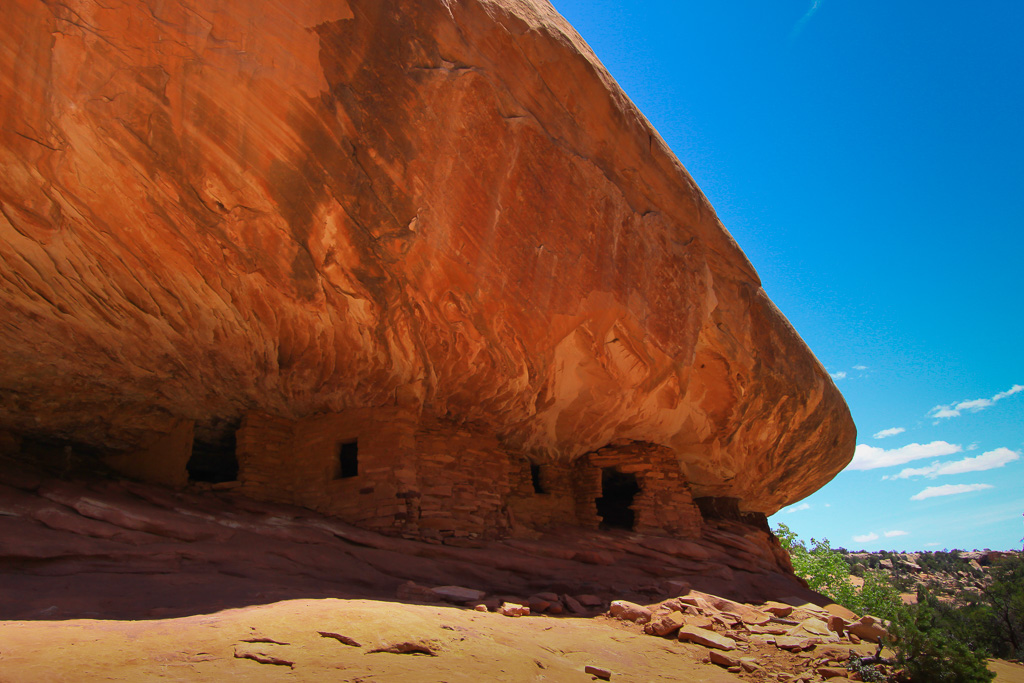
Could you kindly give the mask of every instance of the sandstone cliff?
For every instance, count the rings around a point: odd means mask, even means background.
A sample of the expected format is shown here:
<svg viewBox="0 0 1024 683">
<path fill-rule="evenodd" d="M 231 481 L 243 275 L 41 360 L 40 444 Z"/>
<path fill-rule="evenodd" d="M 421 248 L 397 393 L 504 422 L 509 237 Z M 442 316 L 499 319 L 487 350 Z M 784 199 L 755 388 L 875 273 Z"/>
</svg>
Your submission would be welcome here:
<svg viewBox="0 0 1024 683">
<path fill-rule="evenodd" d="M 825 371 L 761 289 L 758 277 L 688 174 L 570 26 L 543 0 L 235 0 L 7 1 L 0 13 L 0 430 L 130 450 L 192 419 L 199 438 L 215 439 L 252 409 L 291 419 L 368 407 L 395 407 L 492 435 L 506 448 L 562 462 L 614 442 L 642 441 L 672 448 L 695 495 L 739 498 L 741 509 L 769 513 L 823 485 L 852 457 L 855 433 L 846 405 Z"/>
</svg>

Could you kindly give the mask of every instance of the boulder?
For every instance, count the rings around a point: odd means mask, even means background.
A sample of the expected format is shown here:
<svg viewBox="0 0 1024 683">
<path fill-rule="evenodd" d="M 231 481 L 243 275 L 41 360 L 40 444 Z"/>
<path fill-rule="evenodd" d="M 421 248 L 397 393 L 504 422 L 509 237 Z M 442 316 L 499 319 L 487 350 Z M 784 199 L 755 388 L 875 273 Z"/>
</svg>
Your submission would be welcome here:
<svg viewBox="0 0 1024 683">
<path fill-rule="evenodd" d="M 669 611 L 665 612 L 661 611 L 654 614 L 649 622 L 645 627 L 645 633 L 658 636 L 667 636 L 673 634 L 686 624 L 686 620 L 680 612 L 674 611 Z"/>
<path fill-rule="evenodd" d="M 760 609 L 778 618 L 785 618 L 792 614 L 794 606 L 778 602 L 769 601 Z"/>
<path fill-rule="evenodd" d="M 519 604 L 506 602 L 502 604 L 497 612 L 505 616 L 512 617 L 526 616 L 530 615 L 530 608 Z"/>
<path fill-rule="evenodd" d="M 542 613 L 549 609 L 552 604 L 552 601 L 547 600 L 534 596 L 527 599 L 527 604 L 532 613 Z"/>
<path fill-rule="evenodd" d="M 851 624 L 847 627 L 848 633 L 861 639 L 876 643 L 882 638 L 888 635 L 888 631 L 884 627 L 879 619 L 869 615 L 866 615 L 858 621 Z"/>
<path fill-rule="evenodd" d="M 827 625 L 828 629 L 840 636 L 843 636 L 848 625 L 845 619 L 838 616 L 833 615 L 828 618 Z"/>
<path fill-rule="evenodd" d="M 652 614 L 650 609 L 641 605 L 627 601 L 621 600 L 611 601 L 609 613 L 617 619 L 635 622 L 639 624 L 645 624 L 651 620 Z"/>
<path fill-rule="evenodd" d="M 76 9 L 36 0 L 5 0 L 0 53 L 2 212 L 0 219 L 0 309 L 18 323 L 0 325 L 0 387 L 0 430 L 154 458 L 151 445 L 188 420 L 199 444 L 226 444 L 248 413 L 290 420 L 361 409 L 394 411 L 393 423 L 468 425 L 509 452 L 541 454 L 564 465 L 619 438 L 673 446 L 695 496 L 736 498 L 742 510 L 768 514 L 819 489 L 852 459 L 856 432 L 845 401 L 826 371 L 764 292 L 758 275 L 685 169 L 571 26 L 544 0 L 336 0 L 223 0 L 214 4 L 125 0 L 112 12 L 93 2 Z M 130 459 L 120 465 L 166 477 L 161 469 Z M 310 505 L 311 494 L 287 502 Z"/>
<path fill-rule="evenodd" d="M 423 602 L 433 602 L 439 599 L 432 589 L 428 587 L 420 585 L 412 581 L 406 581 L 398 586 L 396 590 L 396 597 L 400 600 L 405 600 Z"/>
<path fill-rule="evenodd" d="M 562 602 L 570 612 L 579 615 L 587 614 L 588 611 L 577 599 L 570 595 L 564 594 L 562 597 Z"/>
</svg>

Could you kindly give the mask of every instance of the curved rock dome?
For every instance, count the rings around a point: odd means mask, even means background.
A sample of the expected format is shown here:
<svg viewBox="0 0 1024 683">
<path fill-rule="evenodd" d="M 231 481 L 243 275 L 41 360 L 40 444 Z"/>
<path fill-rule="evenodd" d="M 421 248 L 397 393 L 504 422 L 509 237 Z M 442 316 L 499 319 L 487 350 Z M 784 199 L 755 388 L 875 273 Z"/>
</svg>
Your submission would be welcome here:
<svg viewBox="0 0 1024 683">
<path fill-rule="evenodd" d="M 107 7 L 89 0 L 8 0 L 0 11 L 0 429 L 130 451 L 189 419 L 200 436 L 213 441 L 253 410 L 291 420 L 368 408 L 396 408 L 415 421 L 438 421 L 495 438 L 502 447 L 546 462 L 566 462 L 611 444 L 642 442 L 670 449 L 695 496 L 736 497 L 742 510 L 768 513 L 821 487 L 851 459 L 856 435 L 848 409 L 827 373 L 763 291 L 757 275 L 687 172 L 573 29 L 544 0 L 215 0 L 199 3 L 129 0 Z"/>
</svg>

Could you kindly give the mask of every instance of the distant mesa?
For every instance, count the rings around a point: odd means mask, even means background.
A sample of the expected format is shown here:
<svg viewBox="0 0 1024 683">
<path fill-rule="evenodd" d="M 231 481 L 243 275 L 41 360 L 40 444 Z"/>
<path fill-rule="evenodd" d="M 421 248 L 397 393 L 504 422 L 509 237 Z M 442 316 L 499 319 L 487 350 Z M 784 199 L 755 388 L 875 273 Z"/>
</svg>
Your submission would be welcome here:
<svg viewBox="0 0 1024 683">
<path fill-rule="evenodd" d="M 306 506 L 375 530 L 444 539 L 494 535 L 564 523 L 697 537 L 708 516 L 763 524 L 763 517 L 819 488 L 851 460 L 856 435 L 848 409 L 828 374 L 762 290 L 758 277 L 687 172 L 571 27 L 542 0 L 292 3 L 227 1 L 203 12 L 179 3 L 68 6 L 30 0 L 10 0 L 0 30 L 0 96 L 4 103 L 0 133 L 0 449 L 29 452 L 68 448 L 134 478 L 176 486 L 233 488 L 253 498 Z"/>
</svg>

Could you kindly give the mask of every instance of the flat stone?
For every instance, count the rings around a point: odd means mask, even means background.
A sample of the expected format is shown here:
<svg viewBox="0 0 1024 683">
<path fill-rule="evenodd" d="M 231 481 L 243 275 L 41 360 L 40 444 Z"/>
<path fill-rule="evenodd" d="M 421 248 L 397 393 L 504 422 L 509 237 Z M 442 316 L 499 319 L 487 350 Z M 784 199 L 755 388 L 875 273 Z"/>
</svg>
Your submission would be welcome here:
<svg viewBox="0 0 1024 683">
<path fill-rule="evenodd" d="M 798 652 L 809 649 L 815 646 L 815 641 L 810 638 L 804 638 L 793 636 L 775 636 L 775 644 L 777 648 L 790 651 Z"/>
<path fill-rule="evenodd" d="M 692 642 L 702 645 L 706 647 L 729 651 L 736 648 L 736 641 L 730 638 L 709 630 L 687 625 L 680 628 L 678 640 Z"/>
<path fill-rule="evenodd" d="M 807 635 L 827 637 L 833 636 L 833 632 L 828 627 L 827 623 L 818 618 L 809 618 L 802 621 L 790 631 L 789 635 Z"/>
<path fill-rule="evenodd" d="M 482 600 L 486 594 L 484 591 L 457 586 L 450 585 L 435 587 L 430 589 L 434 595 L 443 600 L 454 603 L 462 603 Z"/>
<path fill-rule="evenodd" d="M 837 667 L 817 667 L 816 672 L 825 679 L 844 678 L 848 678 L 848 672 L 846 669 Z"/>
<path fill-rule="evenodd" d="M 726 654 L 716 649 L 712 649 L 709 653 L 710 662 L 726 668 L 740 665 L 740 660 L 735 657 Z"/>
<path fill-rule="evenodd" d="M 686 615 L 684 618 L 684 622 L 686 625 L 708 630 L 712 630 L 716 620 L 711 617 Z"/>
</svg>

